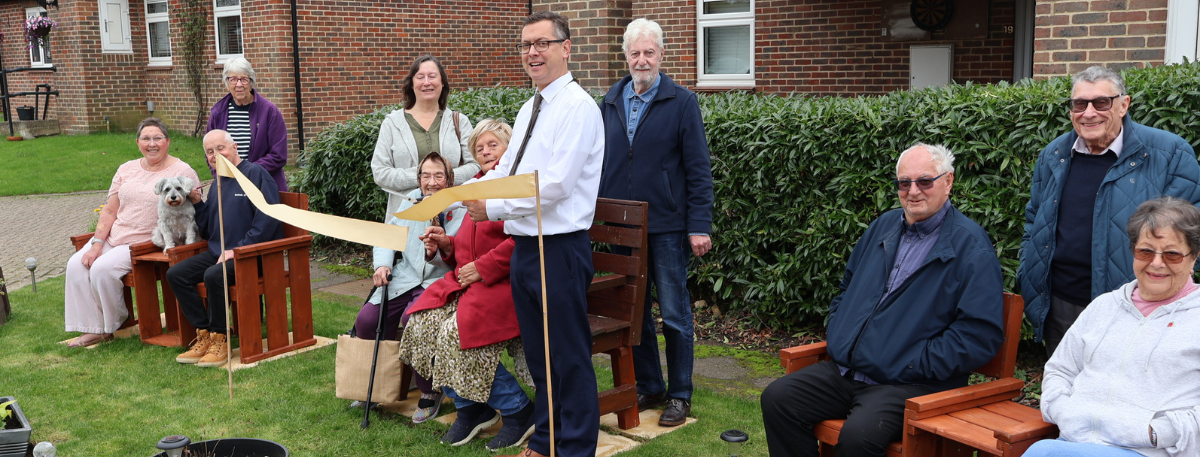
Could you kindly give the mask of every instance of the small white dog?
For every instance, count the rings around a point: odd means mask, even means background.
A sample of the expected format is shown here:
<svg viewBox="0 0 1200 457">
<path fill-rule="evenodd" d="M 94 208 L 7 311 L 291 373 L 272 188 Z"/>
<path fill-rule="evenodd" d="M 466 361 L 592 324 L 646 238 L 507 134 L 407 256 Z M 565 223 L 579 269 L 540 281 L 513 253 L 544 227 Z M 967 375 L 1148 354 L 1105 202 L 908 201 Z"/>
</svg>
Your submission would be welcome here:
<svg viewBox="0 0 1200 457">
<path fill-rule="evenodd" d="M 195 210 L 188 197 L 195 183 L 186 177 L 175 177 L 159 179 L 153 190 L 155 194 L 160 196 L 158 207 L 158 222 L 153 234 L 152 241 L 157 247 L 162 247 L 165 253 L 167 249 L 174 247 L 180 241 L 190 244 L 198 241 L 198 227 L 195 221 Z"/>
</svg>

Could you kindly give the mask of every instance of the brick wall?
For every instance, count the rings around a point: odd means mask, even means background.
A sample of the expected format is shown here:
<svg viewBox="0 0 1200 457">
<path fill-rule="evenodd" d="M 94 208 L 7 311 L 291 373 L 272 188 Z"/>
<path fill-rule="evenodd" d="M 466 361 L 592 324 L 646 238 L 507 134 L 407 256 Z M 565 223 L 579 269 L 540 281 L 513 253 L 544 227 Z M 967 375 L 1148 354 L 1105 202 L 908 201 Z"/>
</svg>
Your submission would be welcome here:
<svg viewBox="0 0 1200 457">
<path fill-rule="evenodd" d="M 797 92 L 818 95 L 880 94 L 909 87 L 909 46 L 913 44 L 954 44 L 954 79 L 958 82 L 992 83 L 1012 79 L 1014 7 L 1013 0 L 992 0 L 988 11 L 990 20 L 986 39 L 949 40 L 935 32 L 930 40 L 897 43 L 879 35 L 882 10 L 880 1 L 794 0 L 758 0 L 755 4 L 755 91 L 775 93 Z M 580 19 L 572 19 L 572 26 L 600 24 L 596 30 L 613 30 L 609 51 L 588 53 L 586 69 L 606 67 L 609 71 L 587 73 L 594 86 L 609 87 L 628 72 L 620 52 L 621 36 L 625 25 L 634 18 L 644 17 L 657 21 L 664 29 L 666 46 L 662 69 L 677 82 L 686 86 L 695 86 L 697 71 L 697 6 L 694 0 L 634 1 L 626 16 L 622 2 L 562 2 L 563 8 L 578 3 L 607 11 L 610 16 L 586 24 Z M 608 55 L 610 60 L 607 65 L 596 60 Z"/>
<path fill-rule="evenodd" d="M 1035 45 L 1033 73 L 1035 77 L 1043 78 L 1073 74 L 1095 64 L 1102 64 L 1114 69 L 1158 65 L 1164 62 L 1168 0 L 1099 0 L 1095 1 L 1038 1 L 1036 6 Z"/>
<path fill-rule="evenodd" d="M 628 71 L 621 55 L 621 44 L 624 28 L 633 18 L 628 15 L 634 2 L 627 0 L 589 0 L 567 1 L 538 0 L 533 3 L 535 11 L 549 10 L 562 14 L 569 19 L 572 38 L 572 50 L 569 67 L 581 86 L 593 92 L 604 91 Z"/>
</svg>

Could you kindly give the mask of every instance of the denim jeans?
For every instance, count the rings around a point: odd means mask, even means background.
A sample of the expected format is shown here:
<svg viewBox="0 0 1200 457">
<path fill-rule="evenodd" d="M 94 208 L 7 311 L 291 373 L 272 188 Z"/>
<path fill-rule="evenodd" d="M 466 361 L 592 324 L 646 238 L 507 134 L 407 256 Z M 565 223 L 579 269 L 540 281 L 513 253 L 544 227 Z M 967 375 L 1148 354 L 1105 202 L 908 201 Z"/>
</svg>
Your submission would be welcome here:
<svg viewBox="0 0 1200 457">
<path fill-rule="evenodd" d="M 694 325 L 689 294 L 687 288 L 688 266 L 691 254 L 690 238 L 685 231 L 649 234 L 648 282 L 644 310 L 641 343 L 633 348 L 635 374 L 638 394 L 657 395 L 665 392 L 668 398 L 682 399 L 690 402 L 693 390 L 692 377 L 694 358 Z M 666 386 L 663 379 L 655 324 L 651 310 L 653 302 L 651 289 L 656 295 L 663 321 L 663 330 L 668 375 Z M 619 253 L 627 253 L 628 250 L 613 249 Z"/>
<path fill-rule="evenodd" d="M 1049 439 L 1036 442 L 1023 455 L 1027 457 L 1139 457 L 1143 454 L 1131 450 L 1091 443 L 1080 443 L 1070 442 L 1059 439 Z"/>
<path fill-rule="evenodd" d="M 487 403 L 489 407 L 499 411 L 502 416 L 509 416 L 518 412 L 526 406 L 530 401 L 528 396 L 522 389 L 517 381 L 502 364 L 498 364 Z M 455 391 L 449 387 L 443 385 L 442 391 L 454 401 L 456 408 L 460 409 L 478 403 L 473 401 L 459 397 Z"/>
</svg>

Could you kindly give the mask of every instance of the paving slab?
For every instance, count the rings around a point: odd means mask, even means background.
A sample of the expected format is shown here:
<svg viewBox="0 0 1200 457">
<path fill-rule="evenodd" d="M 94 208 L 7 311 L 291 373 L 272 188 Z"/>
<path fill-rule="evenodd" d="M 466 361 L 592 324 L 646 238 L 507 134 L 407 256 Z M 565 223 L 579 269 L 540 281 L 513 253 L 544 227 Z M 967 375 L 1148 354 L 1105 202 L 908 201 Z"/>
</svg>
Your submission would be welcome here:
<svg viewBox="0 0 1200 457">
<path fill-rule="evenodd" d="M 30 284 L 30 273 L 25 267 L 25 259 L 32 256 L 38 260 L 39 265 L 35 272 L 39 279 L 55 277 L 64 274 L 67 261 L 75 250 L 68 237 L 86 232 L 95 209 L 106 202 L 106 191 L 94 191 L 77 193 L 28 196 L 0 197 L 0 267 L 3 271 L 10 291 Z"/>
</svg>

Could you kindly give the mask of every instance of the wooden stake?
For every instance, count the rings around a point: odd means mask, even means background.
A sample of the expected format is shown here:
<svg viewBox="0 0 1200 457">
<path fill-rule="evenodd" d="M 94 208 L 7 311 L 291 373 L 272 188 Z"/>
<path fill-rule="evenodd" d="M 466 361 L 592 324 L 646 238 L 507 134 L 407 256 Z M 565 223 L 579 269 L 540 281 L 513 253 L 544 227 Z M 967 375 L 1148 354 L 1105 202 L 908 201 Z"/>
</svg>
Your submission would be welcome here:
<svg viewBox="0 0 1200 457">
<path fill-rule="evenodd" d="M 540 195 L 540 186 L 538 178 L 538 173 L 535 169 L 534 173 L 535 189 L 535 202 L 538 230 L 538 241 L 541 284 L 542 309 L 543 317 L 543 333 L 544 353 L 546 369 L 548 413 L 550 438 L 549 442 L 550 450 L 550 457 L 556 457 L 555 433 L 554 402 L 551 373 L 550 350 L 548 339 L 548 304 L 546 280 L 546 270 L 545 266 Z"/>
<path fill-rule="evenodd" d="M 227 263 L 232 259 L 225 259 L 221 262 L 224 293 L 225 320 L 226 322 L 226 365 L 228 377 L 228 390 L 230 400 L 233 400 L 231 356 L 230 308 Z M 221 241 L 221 253 L 218 258 L 224 255 L 226 246 L 224 227 L 223 210 L 222 187 L 220 184 L 221 175 L 217 175 L 215 180 L 218 192 L 218 209 L 219 229 Z M 222 156 L 218 160 L 227 160 Z M 227 163 L 228 167 L 233 164 Z"/>
</svg>

